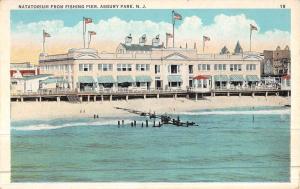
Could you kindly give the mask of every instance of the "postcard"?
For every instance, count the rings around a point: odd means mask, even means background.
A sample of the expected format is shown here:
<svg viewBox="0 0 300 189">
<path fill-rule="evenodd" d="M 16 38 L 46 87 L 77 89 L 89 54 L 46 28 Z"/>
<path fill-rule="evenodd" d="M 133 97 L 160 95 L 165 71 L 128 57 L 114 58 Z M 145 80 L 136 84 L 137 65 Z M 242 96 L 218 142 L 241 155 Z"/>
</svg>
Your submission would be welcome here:
<svg viewBox="0 0 300 189">
<path fill-rule="evenodd" d="M 300 4 L 296 1 L 267 1 L 263 6 L 259 2 L 217 1 L 208 2 L 178 1 L 163 5 L 157 1 L 124 1 L 120 2 L 96 1 L 79 2 L 69 1 L 0 1 L 3 44 L 1 46 L 1 150 L 0 163 L 2 188 L 30 188 L 34 187 L 77 188 L 99 187 L 108 188 L 169 188 L 217 187 L 299 188 L 299 130 L 297 112 L 297 94 L 299 50 L 299 29 L 296 23 Z"/>
</svg>

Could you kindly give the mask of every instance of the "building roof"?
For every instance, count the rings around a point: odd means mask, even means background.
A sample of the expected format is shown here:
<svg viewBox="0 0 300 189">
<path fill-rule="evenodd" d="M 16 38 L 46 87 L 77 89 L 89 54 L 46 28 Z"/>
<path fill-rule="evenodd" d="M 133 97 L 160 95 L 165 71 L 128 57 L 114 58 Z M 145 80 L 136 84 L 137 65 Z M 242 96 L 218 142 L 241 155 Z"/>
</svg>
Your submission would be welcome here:
<svg viewBox="0 0 300 189">
<path fill-rule="evenodd" d="M 127 51 L 152 51 L 153 48 L 160 49 L 158 48 L 163 48 L 163 46 L 161 45 L 156 46 L 150 45 L 144 45 L 134 44 L 128 45 L 121 43 L 121 44 L 126 50 Z"/>
</svg>

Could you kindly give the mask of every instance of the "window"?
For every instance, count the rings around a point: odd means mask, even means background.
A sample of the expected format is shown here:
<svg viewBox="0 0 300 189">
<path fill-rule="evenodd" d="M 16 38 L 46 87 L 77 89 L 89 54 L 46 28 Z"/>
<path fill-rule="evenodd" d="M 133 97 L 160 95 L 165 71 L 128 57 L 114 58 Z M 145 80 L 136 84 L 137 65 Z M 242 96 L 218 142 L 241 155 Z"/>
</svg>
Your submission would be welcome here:
<svg viewBox="0 0 300 189">
<path fill-rule="evenodd" d="M 102 71 L 102 65 L 104 64 L 98 64 L 98 70 L 101 71 Z"/>
<path fill-rule="evenodd" d="M 121 71 L 122 69 L 121 68 L 121 64 L 117 64 L 117 71 Z"/>
<path fill-rule="evenodd" d="M 132 64 L 117 64 L 117 71 L 132 71 Z M 111 67 L 112 69 L 112 66 Z"/>
<path fill-rule="evenodd" d="M 127 69 L 127 64 L 122 64 L 122 71 L 126 71 Z"/>
<path fill-rule="evenodd" d="M 242 65 L 240 64 L 230 64 L 230 71 L 242 71 Z"/>
<path fill-rule="evenodd" d="M 252 70 L 256 70 L 256 64 L 247 64 L 246 67 L 247 72 L 248 71 Z"/>
<path fill-rule="evenodd" d="M 219 70 L 222 70 L 223 67 L 222 64 L 219 64 L 218 67 Z"/>
<path fill-rule="evenodd" d="M 201 64 L 198 64 L 198 70 L 201 70 Z"/>
<path fill-rule="evenodd" d="M 206 64 L 202 64 L 202 70 L 206 70 Z"/>
<path fill-rule="evenodd" d="M 192 74 L 193 72 L 193 65 L 189 65 L 189 74 Z"/>
<path fill-rule="evenodd" d="M 93 69 L 93 64 L 79 64 L 79 71 L 92 71 Z"/>
<path fill-rule="evenodd" d="M 210 66 L 211 65 L 207 64 L 207 70 L 210 70 Z"/>
<path fill-rule="evenodd" d="M 160 65 L 155 65 L 155 74 L 160 73 Z"/>
<path fill-rule="evenodd" d="M 171 70 L 171 74 L 177 74 L 179 71 L 179 66 L 177 65 L 170 65 L 170 70 L 171 68 L 170 72 Z"/>
<path fill-rule="evenodd" d="M 136 70 L 139 71 L 149 71 L 150 69 L 150 64 L 136 64 Z"/>
<path fill-rule="evenodd" d="M 131 64 L 127 64 L 127 71 L 132 71 L 132 69 Z"/>
<path fill-rule="evenodd" d="M 223 70 L 226 70 L 226 64 L 223 64 Z"/>
</svg>

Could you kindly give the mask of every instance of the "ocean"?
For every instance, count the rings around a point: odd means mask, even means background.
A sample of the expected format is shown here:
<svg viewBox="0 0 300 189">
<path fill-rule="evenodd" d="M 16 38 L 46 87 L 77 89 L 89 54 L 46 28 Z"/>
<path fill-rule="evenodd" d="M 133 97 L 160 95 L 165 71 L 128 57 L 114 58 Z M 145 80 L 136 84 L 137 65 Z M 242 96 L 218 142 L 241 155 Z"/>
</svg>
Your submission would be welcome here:
<svg viewBox="0 0 300 189">
<path fill-rule="evenodd" d="M 161 127 L 152 127 L 154 120 L 149 120 L 149 127 L 145 127 L 145 117 L 133 115 L 128 117 L 99 117 L 99 119 L 78 117 L 46 120 L 39 119 L 22 121 L 12 121 L 11 126 L 11 146 L 12 182 L 289 182 L 290 172 L 290 107 L 261 107 L 255 108 L 249 107 L 247 108 L 239 108 L 202 110 L 172 114 L 175 119 L 179 114 L 181 121 L 193 121 L 200 125 L 192 127 L 178 127 L 170 125 L 165 125 Z M 132 128 L 130 124 L 133 120 L 137 120 L 137 126 Z M 124 120 L 125 125 L 118 127 L 118 120 Z"/>
</svg>

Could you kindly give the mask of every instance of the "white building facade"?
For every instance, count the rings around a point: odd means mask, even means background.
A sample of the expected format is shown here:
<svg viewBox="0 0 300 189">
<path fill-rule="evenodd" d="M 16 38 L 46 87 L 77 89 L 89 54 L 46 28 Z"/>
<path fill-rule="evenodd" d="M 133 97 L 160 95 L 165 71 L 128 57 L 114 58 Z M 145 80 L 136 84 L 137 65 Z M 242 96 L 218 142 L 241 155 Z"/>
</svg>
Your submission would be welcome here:
<svg viewBox="0 0 300 189">
<path fill-rule="evenodd" d="M 116 53 L 99 53 L 94 49 L 71 49 L 65 54 L 53 55 L 41 54 L 39 60 L 40 70 L 41 74 L 51 74 L 56 77 L 60 77 L 67 81 L 70 89 L 79 91 L 124 90 L 133 89 L 140 90 L 175 90 L 179 89 L 184 90 L 190 89 L 202 91 L 208 91 L 212 89 L 223 89 L 256 87 L 259 82 L 261 74 L 260 64 L 262 59 L 259 54 L 255 53 L 231 54 L 198 54 L 196 49 L 180 48 L 166 48 L 160 46 L 133 44 L 120 44 L 117 48 Z"/>
</svg>

